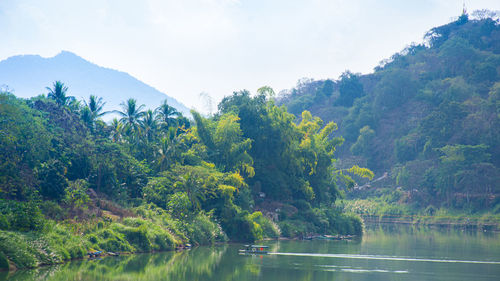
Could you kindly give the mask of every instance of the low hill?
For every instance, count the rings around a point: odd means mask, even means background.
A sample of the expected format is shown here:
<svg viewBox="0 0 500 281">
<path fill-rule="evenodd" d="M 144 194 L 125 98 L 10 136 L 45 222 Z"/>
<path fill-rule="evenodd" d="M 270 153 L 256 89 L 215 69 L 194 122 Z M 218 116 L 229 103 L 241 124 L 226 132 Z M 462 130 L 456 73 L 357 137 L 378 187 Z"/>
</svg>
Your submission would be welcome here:
<svg viewBox="0 0 500 281">
<path fill-rule="evenodd" d="M 64 51 L 51 58 L 46 58 L 36 55 L 23 55 L 11 57 L 0 62 L 0 85 L 5 85 L 18 96 L 26 98 L 48 93 L 45 87 L 51 86 L 54 81 L 59 80 L 69 87 L 68 95 L 75 96 L 78 100 L 87 99 L 92 94 L 103 98 L 106 103 L 104 110 L 115 110 L 120 109 L 120 103 L 129 98 L 136 98 L 140 104 L 145 104 L 147 108 L 157 108 L 166 98 L 169 105 L 174 107 L 185 115 L 189 115 L 189 109 L 176 100 L 124 72 L 98 66 L 68 51 Z"/>
<path fill-rule="evenodd" d="M 498 20 L 485 16 L 472 19 L 465 13 L 456 21 L 431 29 L 425 36 L 425 43 L 408 47 L 384 61 L 370 74 L 363 75 L 346 72 L 336 80 L 301 80 L 297 86 L 280 97 L 277 103 L 286 105 L 290 111 L 298 116 L 303 110 L 307 110 L 327 121 L 335 121 L 339 126 L 340 135 L 345 136 L 345 143 L 338 152 L 339 166 L 356 164 L 367 166 L 383 179 L 349 193 L 362 197 L 368 194 L 379 194 L 373 188 L 389 187 L 391 191 L 402 190 L 397 197 L 400 202 L 409 202 L 421 208 L 432 205 L 472 210 L 477 210 L 497 207 L 500 200 L 500 28 Z"/>
</svg>

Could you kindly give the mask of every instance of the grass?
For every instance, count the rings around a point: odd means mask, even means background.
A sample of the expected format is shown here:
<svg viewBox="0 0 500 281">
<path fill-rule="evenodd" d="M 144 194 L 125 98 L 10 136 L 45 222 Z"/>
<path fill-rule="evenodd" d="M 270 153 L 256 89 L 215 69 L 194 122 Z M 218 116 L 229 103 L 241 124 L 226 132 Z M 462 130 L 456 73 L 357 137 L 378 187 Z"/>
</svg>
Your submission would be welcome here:
<svg viewBox="0 0 500 281">
<path fill-rule="evenodd" d="M 409 205 L 396 203 L 388 203 L 382 200 L 370 199 L 355 199 L 351 200 L 343 200 L 342 203 L 345 211 L 355 213 L 364 216 L 368 216 L 377 217 L 381 220 L 389 221 L 391 219 L 395 222 L 408 222 L 418 224 L 437 224 L 460 225 L 473 225 L 481 227 L 491 225 L 498 227 L 500 224 L 500 214 L 489 212 L 482 212 L 472 213 L 461 210 L 456 210 L 444 208 L 437 209 L 433 207 L 429 207 L 425 209 L 413 208 Z"/>
<path fill-rule="evenodd" d="M 71 220 L 58 222 L 44 218 L 42 230 L 23 231 L 18 229 L 0 230 L 0 270 L 7 270 L 9 266 L 9 261 L 18 268 L 32 268 L 37 266 L 61 263 L 68 260 L 82 258 L 86 256 L 89 251 L 100 250 L 106 252 L 148 252 L 172 250 L 185 243 L 202 244 L 211 244 L 217 241 L 226 241 L 227 237 L 210 214 L 200 213 L 193 217 L 189 217 L 182 221 L 174 219 L 165 211 L 152 205 L 145 205 L 134 209 L 136 217 L 129 217 L 114 221 L 104 218 L 98 218 L 82 221 Z"/>
<path fill-rule="evenodd" d="M 86 254 L 89 243 L 82 237 L 73 234 L 63 226 L 52 223 L 42 232 L 32 232 L 0 231 L 0 248 L 2 253 L 18 268 L 30 268 L 42 265 L 60 263 L 66 260 L 78 258 L 82 258 Z"/>
</svg>

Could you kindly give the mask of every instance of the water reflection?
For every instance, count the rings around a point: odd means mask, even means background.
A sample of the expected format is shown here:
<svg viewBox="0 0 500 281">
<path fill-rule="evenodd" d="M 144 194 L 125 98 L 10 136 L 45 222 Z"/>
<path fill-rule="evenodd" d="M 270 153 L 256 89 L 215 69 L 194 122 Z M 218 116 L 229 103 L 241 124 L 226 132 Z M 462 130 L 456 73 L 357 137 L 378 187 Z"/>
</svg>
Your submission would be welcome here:
<svg viewBox="0 0 500 281">
<path fill-rule="evenodd" d="M 308 280 L 449 280 L 497 280 L 500 273 L 500 240 L 497 234 L 451 230 L 410 227 L 391 227 L 369 226 L 362 240 L 348 241 L 270 241 L 264 242 L 274 254 L 258 256 L 239 255 L 238 250 L 242 245 L 232 244 L 220 245 L 212 247 L 199 247 L 188 251 L 108 257 L 101 260 L 91 260 L 75 261 L 65 264 L 1 275 L 0 280 L 215 280 L 273 280 L 277 281 Z M 490 263 L 472 263 L 468 261 L 482 261 Z"/>
</svg>

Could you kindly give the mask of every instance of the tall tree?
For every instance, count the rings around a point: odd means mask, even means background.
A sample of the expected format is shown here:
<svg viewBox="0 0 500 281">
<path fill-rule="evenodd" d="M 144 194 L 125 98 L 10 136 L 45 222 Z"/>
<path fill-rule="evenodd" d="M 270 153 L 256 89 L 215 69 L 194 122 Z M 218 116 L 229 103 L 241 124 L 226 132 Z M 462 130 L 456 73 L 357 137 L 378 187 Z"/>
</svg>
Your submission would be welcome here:
<svg viewBox="0 0 500 281">
<path fill-rule="evenodd" d="M 129 130 L 136 133 L 138 132 L 140 128 L 139 126 L 140 122 L 139 122 L 141 118 L 146 114 L 143 109 L 146 105 L 141 105 L 137 106 L 137 100 L 131 98 L 124 102 L 121 103 L 122 111 L 114 111 L 121 116 L 120 122 L 124 124 L 127 128 Z"/>
<path fill-rule="evenodd" d="M 95 120 L 99 118 L 108 113 L 107 111 L 103 111 L 103 108 L 105 104 L 105 102 L 103 102 L 102 97 L 98 97 L 94 95 L 89 95 L 89 100 L 88 104 L 85 100 L 85 105 L 89 108 Z"/>
<path fill-rule="evenodd" d="M 166 99 L 156 110 L 157 118 L 166 125 L 167 128 L 172 126 L 176 126 L 177 124 L 176 116 L 177 117 L 181 115 L 175 108 L 169 105 L 168 104 Z"/>
<path fill-rule="evenodd" d="M 158 125 L 155 117 L 156 113 L 151 110 L 147 110 L 144 115 L 143 117 L 144 118 L 139 121 L 142 129 L 144 139 L 148 142 L 150 142 L 154 141 Z"/>
<path fill-rule="evenodd" d="M 48 87 L 45 88 L 49 91 L 48 93 L 48 97 L 54 100 L 58 105 L 63 106 L 68 105 L 72 99 L 75 99 L 73 97 L 69 97 L 66 95 L 68 90 L 68 87 L 64 85 L 65 84 L 60 81 L 54 81 L 53 84 L 52 88 Z"/>
<path fill-rule="evenodd" d="M 94 95 L 90 95 L 88 103 L 84 101 L 85 106 L 81 109 L 81 114 L 82 118 L 90 127 L 90 128 L 94 129 L 96 121 L 101 117 L 109 112 L 103 111 L 103 107 L 105 104 L 105 102 L 103 102 L 101 97 L 98 97 Z"/>
<path fill-rule="evenodd" d="M 110 136 L 113 142 L 118 142 L 122 140 L 123 126 L 123 124 L 116 118 L 114 118 L 111 122 L 110 128 L 111 128 Z"/>
</svg>

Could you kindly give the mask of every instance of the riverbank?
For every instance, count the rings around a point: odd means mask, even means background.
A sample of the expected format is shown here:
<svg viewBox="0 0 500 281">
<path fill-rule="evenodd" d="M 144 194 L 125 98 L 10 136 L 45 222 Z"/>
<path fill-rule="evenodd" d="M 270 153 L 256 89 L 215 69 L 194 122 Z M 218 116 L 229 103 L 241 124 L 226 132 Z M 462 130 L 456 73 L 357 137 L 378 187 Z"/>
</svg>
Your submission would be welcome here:
<svg viewBox="0 0 500 281">
<path fill-rule="evenodd" d="M 186 217 L 182 220 L 175 219 L 166 212 L 148 205 L 134 209 L 134 217 L 118 218 L 114 220 L 104 217 L 96 218 L 83 221 L 67 220 L 58 222 L 40 217 L 37 223 L 41 225 L 37 230 L 25 231 L 18 229 L 0 230 L 0 270 L 15 270 L 25 268 L 33 268 L 45 265 L 59 264 L 71 260 L 84 258 L 91 252 L 101 251 L 105 253 L 142 253 L 174 250 L 178 248 L 184 248 L 187 244 L 204 245 L 209 245 L 219 241 L 228 241 L 227 237 L 220 227 L 209 214 L 201 212 L 195 216 Z"/>
<path fill-rule="evenodd" d="M 500 222 L 496 221 L 487 220 L 475 217 L 446 217 L 430 216 L 408 215 L 399 216 L 383 215 L 360 215 L 365 223 L 372 223 L 395 224 L 417 225 L 421 225 L 443 227 L 456 227 L 492 231 L 500 231 Z"/>
<path fill-rule="evenodd" d="M 410 205 L 393 202 L 389 204 L 382 199 L 369 199 L 359 199 L 343 200 L 341 203 L 345 212 L 352 212 L 357 214 L 363 218 L 364 222 L 371 223 L 390 223 L 420 225 L 429 225 L 447 227 L 461 227 L 474 228 L 482 230 L 500 231 L 500 214 L 494 213 L 494 210 L 490 212 L 486 211 L 480 212 L 443 208 L 437 208 L 430 206 L 424 209 Z"/>
</svg>

